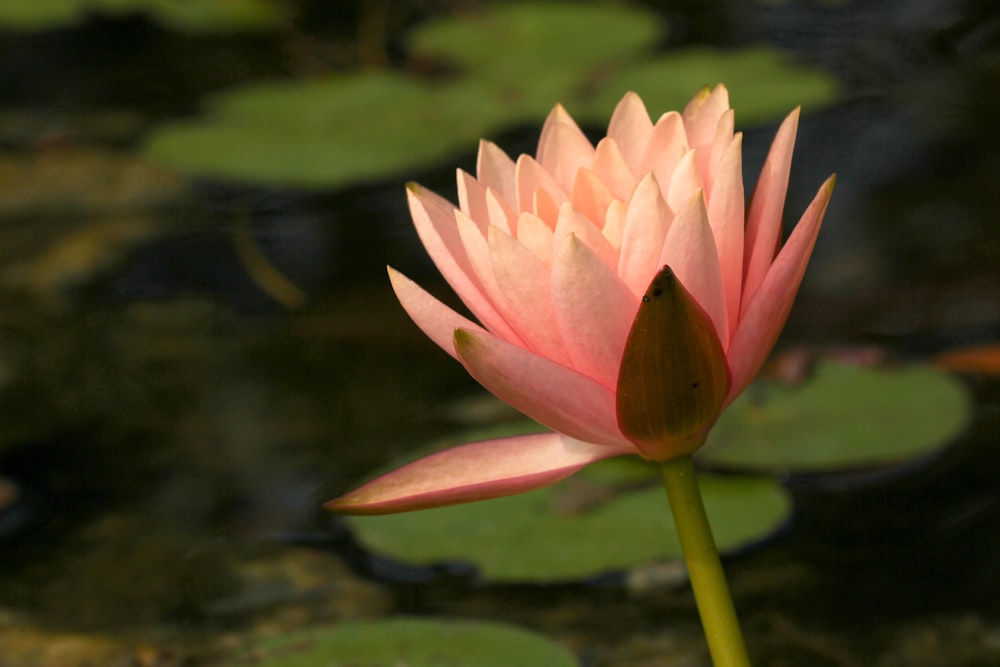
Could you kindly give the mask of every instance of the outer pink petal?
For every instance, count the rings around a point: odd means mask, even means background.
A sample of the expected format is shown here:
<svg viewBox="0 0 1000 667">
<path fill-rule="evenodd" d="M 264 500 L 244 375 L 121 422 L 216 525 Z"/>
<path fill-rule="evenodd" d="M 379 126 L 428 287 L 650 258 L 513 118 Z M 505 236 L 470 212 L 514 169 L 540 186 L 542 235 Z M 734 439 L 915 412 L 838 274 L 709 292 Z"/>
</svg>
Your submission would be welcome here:
<svg viewBox="0 0 1000 667">
<path fill-rule="evenodd" d="M 714 190 L 708 201 L 708 216 L 717 248 L 725 295 L 727 320 L 730 324 L 730 334 L 739 318 L 743 268 L 744 222 L 744 195 L 741 152 L 742 134 L 737 134 L 731 140 L 716 169 Z M 724 350 L 728 348 L 728 338 L 719 338 Z"/>
<path fill-rule="evenodd" d="M 652 172 L 640 181 L 628 205 L 619 258 L 618 273 L 622 280 L 630 289 L 637 298 L 643 295 L 653 277 L 660 268 L 659 259 L 667 232 L 673 218 L 673 214 L 664 200 L 660 186 Z"/>
<path fill-rule="evenodd" d="M 608 241 L 612 248 L 620 249 L 622 240 L 628 207 L 624 201 L 615 199 L 610 204 L 605 215 L 605 223 L 601 233 Z"/>
<path fill-rule="evenodd" d="M 719 120 L 716 130 L 716 134 L 711 147 L 711 153 L 707 170 L 702 173 L 702 179 L 706 186 L 706 197 L 710 202 L 715 180 L 721 162 L 724 155 L 728 150 L 734 138 L 735 114 L 732 109 L 728 109 Z"/>
<path fill-rule="evenodd" d="M 669 229 L 658 264 L 670 266 L 679 281 L 712 320 L 718 338 L 725 350 L 725 342 L 730 338 L 720 264 L 714 237 L 708 221 L 703 195 L 699 189 L 678 212 Z"/>
<path fill-rule="evenodd" d="M 781 234 L 781 225 L 800 110 L 796 108 L 782 123 L 776 135 L 754 190 L 747 219 L 744 256 L 744 274 L 741 313 L 745 311 L 764 278 L 773 260 Z"/>
<path fill-rule="evenodd" d="M 764 363 L 774 345 L 787 317 L 803 276 L 833 190 L 835 178 L 831 176 L 824 184 L 798 223 L 768 272 L 756 294 L 748 304 L 727 353 L 733 378 L 733 382 L 727 402 L 731 402 L 750 382 Z"/>
<path fill-rule="evenodd" d="M 449 354 L 458 359 L 454 344 L 454 331 L 459 328 L 483 332 L 482 328 L 445 305 L 420 287 L 419 285 L 391 267 L 388 267 L 389 278 L 394 291 L 402 306 L 417 325 L 429 338 Z"/>
<path fill-rule="evenodd" d="M 407 190 L 411 214 L 417 231 L 426 250 L 446 280 L 460 298 L 485 327 L 509 340 L 519 340 L 517 335 L 500 314 L 485 292 L 472 267 L 459 234 L 456 215 L 462 215 L 451 203 L 432 192 L 415 184 L 409 184 Z"/>
<path fill-rule="evenodd" d="M 579 441 L 558 433 L 541 433 L 479 442 L 452 448 L 430 455 L 373 480 L 353 491 L 325 504 L 325 509 L 344 514 L 375 515 L 431 508 L 517 494 L 546 486 L 567 477 L 589 464 L 606 458 L 636 452 L 631 445 L 602 446 Z"/>
<path fill-rule="evenodd" d="M 507 154 L 494 143 L 484 140 L 480 142 L 477 160 L 477 177 L 485 186 L 498 192 L 502 198 L 512 204 L 516 202 L 517 191 L 515 177 L 515 164 Z"/>
<path fill-rule="evenodd" d="M 616 386 L 626 339 L 638 308 L 638 299 L 610 268 L 576 237 L 570 235 L 558 250 L 552 266 L 552 301 L 557 323 L 574 368 L 611 388 Z"/>
<path fill-rule="evenodd" d="M 632 173 L 636 175 L 642 175 L 641 164 L 645 158 L 649 135 L 653 128 L 653 124 L 645 107 L 640 97 L 635 92 L 628 92 L 617 105 L 610 121 L 607 136 L 615 141 Z"/>
<path fill-rule="evenodd" d="M 576 371 L 485 333 L 461 329 L 455 331 L 455 347 L 462 362 L 471 375 L 488 390 L 521 412 L 550 428 L 578 439 L 599 444 L 619 444 L 626 441 L 617 428 L 614 392 L 598 382 Z"/>
</svg>

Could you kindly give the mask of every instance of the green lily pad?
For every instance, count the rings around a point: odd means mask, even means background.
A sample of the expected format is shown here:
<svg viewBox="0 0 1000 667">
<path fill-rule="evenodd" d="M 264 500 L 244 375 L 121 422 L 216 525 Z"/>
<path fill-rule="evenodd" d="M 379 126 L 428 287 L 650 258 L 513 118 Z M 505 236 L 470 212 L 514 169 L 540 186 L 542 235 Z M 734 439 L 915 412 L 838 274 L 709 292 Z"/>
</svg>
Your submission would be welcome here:
<svg viewBox="0 0 1000 667">
<path fill-rule="evenodd" d="M 296 633 L 258 643 L 240 659 L 228 664 L 261 667 L 314 667 L 322 665 L 332 667 L 353 665 L 368 667 L 439 667 L 443 665 L 463 667 L 575 667 L 579 663 L 567 649 L 527 630 L 505 625 L 467 620 L 399 618 L 379 621 L 358 621 L 341 623 L 329 628 Z"/>
<path fill-rule="evenodd" d="M 492 105 L 477 84 L 467 84 L 431 89 L 414 80 L 389 74 L 360 74 L 302 83 L 286 82 L 257 84 L 236 89 L 210 99 L 208 118 L 163 126 L 151 136 L 145 150 L 154 160 L 187 173 L 259 183 L 308 187 L 334 186 L 379 177 L 439 160 L 458 150 L 473 150 L 480 135 L 503 119 L 503 111 Z"/>
<path fill-rule="evenodd" d="M 485 578 L 498 582 L 535 582 L 589 578 L 608 572 L 620 572 L 660 559 L 682 556 L 668 503 L 655 466 L 634 457 L 621 457 L 592 465 L 576 475 L 550 487 L 510 497 L 396 515 L 346 518 L 358 541 L 368 549 L 407 564 L 427 565 L 442 561 L 463 561 L 475 564 Z M 767 478 L 705 476 L 700 482 L 706 507 L 719 548 L 724 552 L 735 550 L 774 534 L 784 524 L 790 513 L 790 500 L 780 485 Z"/>
<path fill-rule="evenodd" d="M 698 456 L 702 463 L 758 472 L 836 472 L 898 463 L 931 454 L 949 445 L 969 423 L 970 409 L 965 389 L 954 377 L 924 365 L 882 369 L 826 362 L 819 363 L 814 377 L 801 385 L 790 386 L 771 381 L 760 381 L 749 388 L 721 417 Z"/>
<path fill-rule="evenodd" d="M 739 127 L 782 117 L 798 105 L 806 109 L 821 107 L 835 101 L 839 91 L 838 83 L 832 75 L 822 70 L 802 64 L 774 48 L 762 45 L 734 50 L 720 50 L 702 47 L 669 52 L 653 60 L 617 70 L 609 77 L 580 115 L 595 122 L 607 118 L 621 97 L 621 91 L 632 90 L 640 95 L 654 118 L 662 111 L 683 108 L 699 88 L 725 82 Z"/>
<path fill-rule="evenodd" d="M 662 20 L 655 13 L 635 7 L 603 4 L 557 2 L 499 4 L 471 16 L 441 18 L 416 27 L 409 41 L 413 52 L 421 57 L 443 60 L 458 67 L 468 76 L 491 84 L 509 104 L 519 106 L 531 116 L 547 113 L 556 102 L 569 103 L 589 83 L 596 82 L 609 72 L 630 62 L 653 46 L 662 34 Z"/>
<path fill-rule="evenodd" d="M 155 20 L 180 30 L 206 31 L 271 28 L 285 23 L 291 18 L 287 5 L 273 0 L 39 0 L 27 2 L 23 0 L 0 0 L 0 27 L 18 30 L 41 30 L 54 29 L 79 22 L 91 14 L 120 15 L 138 13 L 148 14 Z"/>
</svg>

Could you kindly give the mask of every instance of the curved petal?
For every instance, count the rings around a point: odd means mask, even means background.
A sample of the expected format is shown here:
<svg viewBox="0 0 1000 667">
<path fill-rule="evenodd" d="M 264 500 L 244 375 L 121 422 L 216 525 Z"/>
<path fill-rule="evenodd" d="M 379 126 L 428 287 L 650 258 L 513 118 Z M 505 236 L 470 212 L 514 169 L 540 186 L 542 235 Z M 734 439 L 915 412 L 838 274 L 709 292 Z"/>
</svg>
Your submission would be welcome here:
<svg viewBox="0 0 1000 667">
<path fill-rule="evenodd" d="M 727 320 L 732 331 L 739 317 L 743 269 L 744 215 L 744 192 L 742 176 L 742 134 L 737 134 L 730 142 L 720 161 L 715 174 L 715 188 L 708 201 L 708 216 L 717 248 L 725 297 Z M 728 338 L 721 338 L 723 348 L 728 349 Z"/>
<path fill-rule="evenodd" d="M 412 182 L 407 187 L 408 200 L 412 219 L 422 243 L 443 276 L 459 297 L 486 328 L 509 340 L 518 341 L 518 337 L 491 301 L 479 281 L 467 255 L 458 229 L 457 216 L 462 214 L 448 201 L 436 194 Z"/>
<path fill-rule="evenodd" d="M 597 145 L 591 169 L 598 175 L 616 198 L 627 201 L 631 196 L 636 184 L 636 179 L 614 139 L 605 136 Z"/>
<path fill-rule="evenodd" d="M 581 130 L 561 105 L 557 105 L 549 115 L 542 130 L 536 155 L 538 161 L 566 191 L 570 190 L 579 168 L 589 166 L 593 160 L 595 149 Z"/>
<path fill-rule="evenodd" d="M 669 227 L 673 218 L 673 214 L 663 197 L 662 191 L 654 173 L 650 172 L 640 181 L 627 208 L 617 271 L 622 280 L 638 298 L 644 293 L 650 281 L 660 267 L 659 259 Z"/>
<path fill-rule="evenodd" d="M 624 95 L 617 105 L 610 120 L 607 136 L 615 141 L 632 173 L 636 175 L 642 175 L 640 167 L 645 157 L 649 135 L 653 128 L 653 124 L 642 100 L 636 93 L 630 91 Z"/>
<path fill-rule="evenodd" d="M 599 444 L 615 444 L 626 441 L 618 430 L 615 414 L 615 399 L 613 391 L 596 381 L 574 370 L 504 341 L 487 333 L 460 329 L 455 332 L 455 347 L 462 362 L 471 375 L 487 389 L 516 409 L 552 429 L 578 439 Z"/>
<path fill-rule="evenodd" d="M 759 289 L 748 305 L 733 338 L 727 354 L 734 379 L 727 403 L 732 401 L 746 387 L 762 366 L 774 345 L 785 322 L 802 279 L 834 187 L 835 177 L 831 176 L 821 187 L 770 268 Z"/>
<path fill-rule="evenodd" d="M 571 204 L 566 203 L 560 209 L 559 215 L 553 237 L 553 252 L 555 256 L 570 235 L 574 235 L 587 246 L 612 270 L 616 270 L 618 262 L 618 253 L 601 231 L 592 221 L 577 210 Z"/>
<path fill-rule="evenodd" d="M 658 172 L 657 177 L 660 183 L 666 187 L 665 198 L 670 209 L 677 212 L 688 203 L 694 193 L 704 189 L 697 165 L 697 151 L 689 150 L 681 159 L 676 166 L 669 181 L 662 180 Z"/>
<path fill-rule="evenodd" d="M 550 485 L 574 473 L 589 464 L 606 458 L 635 452 L 631 445 L 604 446 L 578 441 L 558 433 L 543 433 L 477 442 L 452 448 L 427 456 L 368 482 L 355 490 L 325 504 L 325 509 L 342 514 L 371 515 L 403 512 L 513 495 Z"/>
<path fill-rule="evenodd" d="M 781 225 L 800 110 L 797 108 L 787 116 L 779 128 L 754 189 L 748 214 L 745 234 L 743 290 L 741 312 L 745 313 L 747 307 L 763 280 L 775 256 L 781 234 Z"/>
<path fill-rule="evenodd" d="M 689 145 L 693 149 L 697 151 L 698 170 L 703 176 L 710 173 L 710 163 L 713 145 L 716 139 L 719 124 L 725 113 L 730 109 L 728 92 L 724 85 L 719 84 L 706 95 L 702 92 L 691 101 L 684 111 L 683 117 Z M 707 187 L 709 179 L 704 179 Z"/>
<path fill-rule="evenodd" d="M 650 134 L 644 153 L 638 165 L 633 170 L 639 178 L 645 176 L 648 172 L 653 171 L 662 187 L 668 188 L 679 163 L 689 150 L 689 146 L 682 118 L 677 112 L 669 112 L 660 117 Z"/>
<path fill-rule="evenodd" d="M 599 228 L 603 229 L 607 208 L 614 199 L 614 195 L 609 190 L 597 174 L 588 168 L 580 168 L 577 172 L 571 191 L 571 202 L 573 207 L 595 223 Z"/>
<path fill-rule="evenodd" d="M 503 199 L 513 204 L 516 200 L 517 193 L 515 175 L 515 164 L 507 154 L 495 144 L 489 141 L 481 140 L 477 158 L 477 178 L 485 186 L 498 192 Z"/>
<path fill-rule="evenodd" d="M 565 241 L 554 259 L 551 275 L 552 301 L 557 323 L 574 368 L 611 388 L 615 386 L 626 339 L 638 306 L 638 299 L 610 268 L 576 237 L 571 235 Z"/>
<path fill-rule="evenodd" d="M 454 331 L 460 328 L 476 331 L 485 332 L 482 328 L 445 305 L 427 292 L 416 283 L 391 267 L 387 267 L 391 285 L 401 305 L 418 327 L 434 342 L 450 355 L 458 359 L 454 344 Z"/>
<path fill-rule="evenodd" d="M 678 212 L 668 231 L 659 260 L 659 266 L 669 265 L 680 282 L 712 320 L 716 334 L 724 349 L 729 338 L 729 329 L 720 263 L 714 238 L 708 219 L 703 196 L 699 189 Z"/>
<path fill-rule="evenodd" d="M 517 196 L 516 200 L 518 212 L 530 211 L 534 212 L 535 193 L 539 190 L 551 196 L 557 207 L 570 199 L 566 190 L 562 188 L 549 172 L 534 159 L 523 153 L 516 162 L 515 173 Z M 536 212 L 540 217 L 545 217 Z"/>
<path fill-rule="evenodd" d="M 488 244 L 489 259 L 500 290 L 500 298 L 504 301 L 503 310 L 510 321 L 514 322 L 527 348 L 558 363 L 569 363 L 569 358 L 557 327 L 548 285 L 549 267 L 525 246 L 494 228 L 489 235 Z"/>
</svg>

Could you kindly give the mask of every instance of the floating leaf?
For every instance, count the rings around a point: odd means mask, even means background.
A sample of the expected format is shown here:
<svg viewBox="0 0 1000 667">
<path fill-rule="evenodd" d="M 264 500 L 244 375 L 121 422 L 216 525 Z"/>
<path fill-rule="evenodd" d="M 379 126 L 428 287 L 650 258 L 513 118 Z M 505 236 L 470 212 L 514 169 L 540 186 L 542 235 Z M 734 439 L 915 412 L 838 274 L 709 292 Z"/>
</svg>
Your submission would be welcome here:
<svg viewBox="0 0 1000 667">
<path fill-rule="evenodd" d="M 442 561 L 463 561 L 475 564 L 485 578 L 502 582 L 520 582 L 582 579 L 639 566 L 657 559 L 681 556 L 668 504 L 654 465 L 636 458 L 616 458 L 593 465 L 554 486 L 527 493 L 498 499 L 396 515 L 346 518 L 360 543 L 368 549 L 407 564 L 427 565 Z M 782 488 L 770 479 L 707 476 L 700 481 L 705 503 L 720 550 L 731 551 L 769 536 L 786 522 L 791 506 Z"/>
<path fill-rule="evenodd" d="M 633 60 L 655 44 L 662 32 L 661 20 L 656 14 L 639 8 L 617 5 L 561 2 L 557 3 L 522 3 L 493 6 L 487 11 L 460 17 L 445 17 L 417 26 L 409 43 L 416 55 L 444 60 L 459 67 L 467 76 L 491 84 L 509 101 L 519 105 L 533 115 L 546 113 L 557 101 L 567 103 L 585 87 L 589 87 L 608 72 Z"/>
<path fill-rule="evenodd" d="M 739 126 L 780 118 L 797 106 L 816 108 L 832 102 L 838 94 L 838 83 L 832 75 L 822 70 L 804 65 L 770 46 L 756 46 L 734 50 L 720 50 L 702 47 L 669 52 L 654 60 L 617 70 L 605 81 L 586 109 L 581 110 L 580 115 L 595 122 L 605 119 L 621 98 L 621 91 L 632 90 L 639 94 L 655 118 L 659 110 L 683 109 L 696 89 L 722 82 L 726 84 Z"/>
<path fill-rule="evenodd" d="M 463 667 L 574 667 L 579 663 L 568 650 L 533 632 L 506 625 L 464 620 L 399 618 L 380 621 L 358 621 L 341 623 L 329 628 L 296 633 L 260 642 L 231 665 L 253 665 L 257 667 L 302 667 L 352 665 L 376 666 L 439 667 L 443 665 Z"/>
<path fill-rule="evenodd" d="M 949 444 L 969 422 L 969 408 L 966 393 L 957 379 L 928 367 L 914 366 L 892 369 L 876 369 L 827 362 L 819 364 L 814 377 L 802 384 L 792 386 L 764 380 L 750 387 L 722 416 L 699 454 L 701 462 L 759 472 L 828 472 L 891 464 L 930 454 Z"/>
<path fill-rule="evenodd" d="M 503 119 L 503 110 L 490 103 L 488 96 L 473 83 L 430 90 L 417 81 L 388 74 L 361 74 L 302 83 L 288 82 L 258 84 L 236 89 L 211 99 L 208 118 L 165 126 L 154 133 L 146 147 L 150 156 L 161 163 L 191 174 L 269 184 L 326 187 L 371 179 L 441 159 L 459 149 L 471 150 L 480 136 Z"/>
</svg>

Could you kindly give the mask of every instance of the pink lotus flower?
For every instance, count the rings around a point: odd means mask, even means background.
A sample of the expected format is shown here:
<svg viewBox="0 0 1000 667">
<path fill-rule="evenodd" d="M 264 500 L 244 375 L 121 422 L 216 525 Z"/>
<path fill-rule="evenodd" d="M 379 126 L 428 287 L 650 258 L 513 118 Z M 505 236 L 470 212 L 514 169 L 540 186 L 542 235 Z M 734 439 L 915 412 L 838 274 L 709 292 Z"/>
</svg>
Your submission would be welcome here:
<svg viewBox="0 0 1000 667">
<path fill-rule="evenodd" d="M 631 453 L 660 462 L 696 450 L 720 413 L 755 377 L 778 337 L 799 286 L 832 191 L 833 176 L 822 187 L 782 247 L 781 221 L 799 112 L 795 109 L 780 126 L 745 215 L 740 133 L 736 133 L 726 88 L 700 91 L 682 113 L 669 112 L 653 124 L 639 96 L 629 92 L 616 107 L 606 136 L 594 147 L 564 109 L 557 105 L 544 124 L 536 157 L 521 155 L 515 162 L 493 143 L 481 142 L 476 177 L 458 171 L 459 207 L 415 184 L 408 187 L 410 210 L 420 238 L 437 266 L 480 324 L 456 313 L 390 267 L 391 283 L 404 309 L 430 338 L 464 365 L 485 388 L 554 432 L 479 442 L 442 451 L 376 479 L 325 506 L 340 513 L 371 514 L 398 512 L 514 494 L 553 483 L 600 459 Z"/>
</svg>

